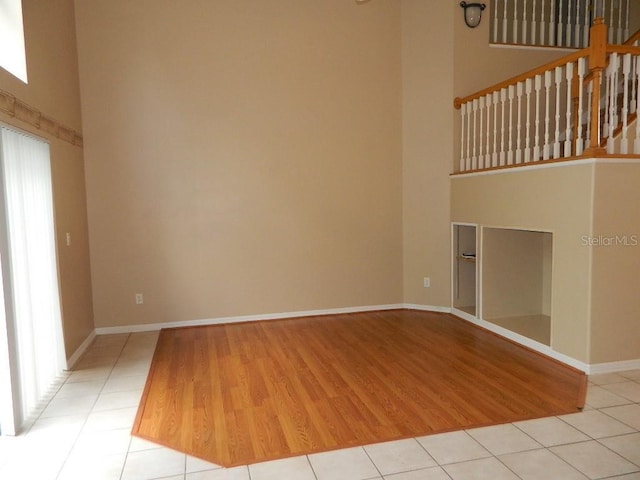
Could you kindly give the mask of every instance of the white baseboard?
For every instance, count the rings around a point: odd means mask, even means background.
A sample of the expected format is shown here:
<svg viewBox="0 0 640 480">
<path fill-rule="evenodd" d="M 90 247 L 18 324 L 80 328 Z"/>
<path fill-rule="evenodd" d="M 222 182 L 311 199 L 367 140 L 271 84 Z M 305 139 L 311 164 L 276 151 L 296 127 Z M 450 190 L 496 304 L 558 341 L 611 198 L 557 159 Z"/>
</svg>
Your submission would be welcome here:
<svg viewBox="0 0 640 480">
<path fill-rule="evenodd" d="M 451 310 L 452 314 L 470 322 L 475 323 L 476 323 L 477 318 L 473 315 L 472 315 L 467 312 L 457 309 L 454 306 Z"/>
<path fill-rule="evenodd" d="M 402 308 L 409 309 L 417 310 L 434 312 L 439 313 L 452 313 L 452 307 L 436 306 L 429 305 L 409 304 L 403 304 Z"/>
<path fill-rule="evenodd" d="M 454 308 L 452 311 L 453 314 L 463 319 L 497 334 L 515 342 L 572 367 L 589 374 L 591 373 L 591 366 L 583 362 L 556 351 L 548 346 L 530 339 L 530 338 L 523 336 L 495 324 L 473 316 L 467 313 Z"/>
<path fill-rule="evenodd" d="M 582 371 L 588 375 L 621 372 L 631 370 L 640 369 L 640 359 L 596 364 L 588 364 L 558 352 L 552 349 L 548 346 L 535 341 L 487 321 L 475 317 L 463 311 L 453 308 L 452 313 L 461 318 L 484 328 L 541 353 L 570 366 Z"/>
<path fill-rule="evenodd" d="M 589 374 L 595 374 L 612 373 L 640 369 L 640 359 L 635 359 L 633 360 L 619 361 L 613 362 L 594 364 L 590 365 L 590 369 Z"/>
<path fill-rule="evenodd" d="M 97 332 L 94 329 L 76 350 L 67 361 L 66 370 L 71 370 L 75 364 L 84 353 L 90 345 L 96 336 Z"/>
<path fill-rule="evenodd" d="M 291 318 L 315 316 L 365 312 L 370 311 L 388 310 L 408 308 L 403 304 L 388 304 L 382 305 L 352 307 L 318 310 L 290 312 L 267 314 L 225 317 L 160 323 L 96 328 L 95 332 L 97 335 L 154 331 L 164 328 L 170 328 L 194 326 L 213 325 L 227 323 L 235 323 L 272 320 Z"/>
</svg>

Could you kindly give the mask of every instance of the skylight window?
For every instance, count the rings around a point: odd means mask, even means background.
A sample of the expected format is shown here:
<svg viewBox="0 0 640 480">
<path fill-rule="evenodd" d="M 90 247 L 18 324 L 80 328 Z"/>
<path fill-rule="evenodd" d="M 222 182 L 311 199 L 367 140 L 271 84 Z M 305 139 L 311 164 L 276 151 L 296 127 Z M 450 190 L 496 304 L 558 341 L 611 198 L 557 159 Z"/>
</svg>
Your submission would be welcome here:
<svg viewBox="0 0 640 480">
<path fill-rule="evenodd" d="M 26 60 L 21 0 L 0 0 L 0 46 L 0 66 L 27 84 L 27 75 Z"/>
</svg>

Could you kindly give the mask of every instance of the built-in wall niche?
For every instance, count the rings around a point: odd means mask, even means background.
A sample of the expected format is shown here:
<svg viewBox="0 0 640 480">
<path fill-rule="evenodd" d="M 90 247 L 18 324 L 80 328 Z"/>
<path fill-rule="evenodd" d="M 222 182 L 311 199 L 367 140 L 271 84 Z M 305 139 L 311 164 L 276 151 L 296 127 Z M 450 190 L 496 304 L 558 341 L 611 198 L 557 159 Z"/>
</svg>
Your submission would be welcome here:
<svg viewBox="0 0 640 480">
<path fill-rule="evenodd" d="M 553 235 L 549 232 L 483 227 L 482 235 L 482 319 L 548 346 L 551 342 L 551 292 Z"/>
<path fill-rule="evenodd" d="M 476 254 L 477 242 L 477 228 L 475 225 L 453 224 L 453 233 L 452 237 L 453 241 L 452 249 L 453 253 L 453 292 L 452 304 L 453 308 L 473 316 L 477 316 L 477 258 Z"/>
</svg>

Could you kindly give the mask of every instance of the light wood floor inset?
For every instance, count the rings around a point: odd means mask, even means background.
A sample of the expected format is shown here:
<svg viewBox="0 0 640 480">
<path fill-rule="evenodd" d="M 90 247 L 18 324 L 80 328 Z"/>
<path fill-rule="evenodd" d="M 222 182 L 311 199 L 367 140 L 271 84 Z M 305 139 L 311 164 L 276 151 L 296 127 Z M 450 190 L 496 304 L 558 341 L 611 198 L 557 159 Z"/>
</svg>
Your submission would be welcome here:
<svg viewBox="0 0 640 480">
<path fill-rule="evenodd" d="M 435 433 L 575 412 L 584 400 L 585 375 L 450 315 L 404 310 L 162 330 L 133 430 L 133 434 L 224 466 L 230 466 Z"/>
</svg>

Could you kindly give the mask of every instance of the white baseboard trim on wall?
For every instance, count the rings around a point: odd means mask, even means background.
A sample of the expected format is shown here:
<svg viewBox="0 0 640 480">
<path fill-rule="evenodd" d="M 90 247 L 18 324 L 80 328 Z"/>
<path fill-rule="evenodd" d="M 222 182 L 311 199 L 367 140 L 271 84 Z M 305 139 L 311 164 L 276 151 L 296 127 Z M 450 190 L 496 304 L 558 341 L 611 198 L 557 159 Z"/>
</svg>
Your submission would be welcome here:
<svg viewBox="0 0 640 480">
<path fill-rule="evenodd" d="M 426 311 L 440 313 L 451 313 L 452 311 L 451 307 L 437 306 L 428 305 L 410 304 L 403 304 L 402 308 L 416 310 Z"/>
<path fill-rule="evenodd" d="M 70 357 L 67 359 L 67 363 L 66 370 L 71 370 L 80 358 L 88 348 L 91 344 L 97 334 L 96 330 L 93 330 Z"/>
<path fill-rule="evenodd" d="M 611 362 L 594 364 L 590 365 L 590 370 L 589 374 L 600 374 L 609 373 L 622 372 L 630 370 L 640 370 L 640 359 L 634 359 L 636 360 L 631 360 Z"/>
<path fill-rule="evenodd" d="M 273 320 L 314 316 L 331 315 L 375 311 L 390 310 L 408 308 L 401 304 L 388 304 L 386 305 L 379 305 L 316 310 L 253 315 L 224 317 L 161 323 L 96 328 L 95 332 L 97 335 L 140 332 L 155 331 L 165 328 L 169 328 L 210 325 Z"/>
<path fill-rule="evenodd" d="M 492 323 L 475 317 L 464 312 L 454 309 L 453 313 L 461 318 L 515 342 L 549 357 L 579 370 L 587 374 L 591 373 L 590 365 L 561 353 L 554 350 L 548 346 L 535 341 Z"/>
</svg>

